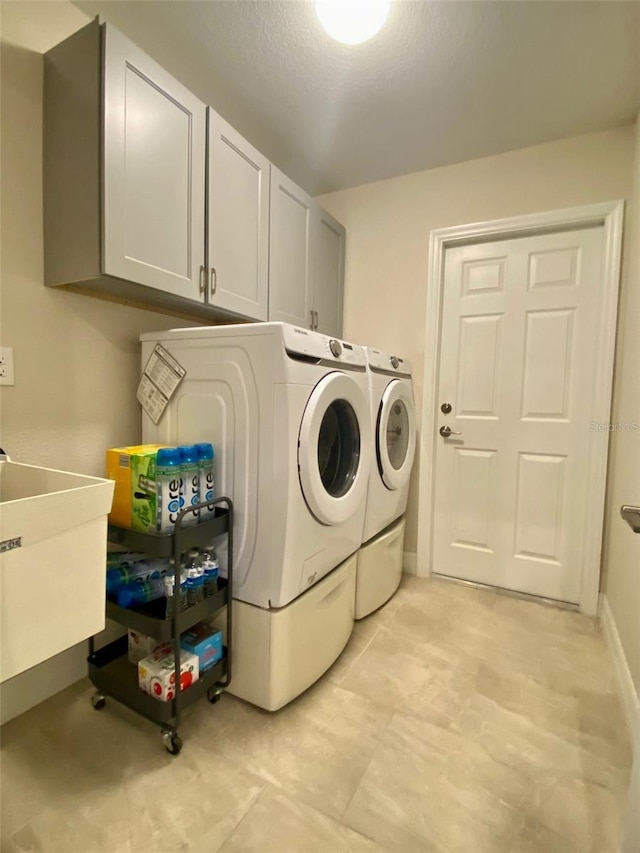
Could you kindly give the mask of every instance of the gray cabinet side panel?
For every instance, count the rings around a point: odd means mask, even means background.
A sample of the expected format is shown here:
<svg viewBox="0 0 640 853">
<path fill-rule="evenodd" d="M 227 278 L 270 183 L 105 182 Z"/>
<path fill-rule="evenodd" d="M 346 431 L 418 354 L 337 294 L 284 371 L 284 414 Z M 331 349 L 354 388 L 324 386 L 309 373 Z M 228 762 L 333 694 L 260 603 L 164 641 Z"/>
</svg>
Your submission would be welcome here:
<svg viewBox="0 0 640 853">
<path fill-rule="evenodd" d="M 44 64 L 43 152 L 45 281 L 47 285 L 68 284 L 100 274 L 101 242 L 101 121 L 102 94 L 101 71 L 101 28 L 97 19 L 45 54 Z"/>
</svg>

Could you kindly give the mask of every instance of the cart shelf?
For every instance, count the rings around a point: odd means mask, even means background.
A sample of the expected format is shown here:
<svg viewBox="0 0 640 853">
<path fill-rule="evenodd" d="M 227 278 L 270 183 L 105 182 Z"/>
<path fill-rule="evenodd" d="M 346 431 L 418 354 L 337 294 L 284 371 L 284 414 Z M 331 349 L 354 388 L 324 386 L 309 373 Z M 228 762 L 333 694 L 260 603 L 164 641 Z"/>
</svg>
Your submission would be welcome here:
<svg viewBox="0 0 640 853">
<path fill-rule="evenodd" d="M 111 543 L 121 545 L 135 552 L 143 552 L 158 558 L 166 558 L 174 556 L 175 548 L 174 538 L 179 538 L 179 546 L 182 553 L 198 545 L 207 545 L 215 538 L 229 532 L 229 509 L 216 506 L 216 513 L 214 518 L 193 526 L 180 526 L 178 534 L 145 532 L 114 525 L 108 525 L 108 538 Z"/>
<path fill-rule="evenodd" d="M 111 601 L 107 601 L 106 617 L 141 634 L 152 637 L 160 642 L 173 640 L 175 632 L 175 626 L 173 618 L 165 618 L 167 598 L 161 598 L 133 608 L 124 608 Z M 178 613 L 176 618 L 178 633 L 182 633 L 197 622 L 205 621 L 228 603 L 228 586 L 224 586 L 218 590 L 215 595 Z"/>
<path fill-rule="evenodd" d="M 161 701 L 141 691 L 138 685 L 137 665 L 130 663 L 127 654 L 127 637 L 124 636 L 96 651 L 89 658 L 89 677 L 99 692 L 115 699 L 154 723 L 161 724 L 169 724 L 175 719 L 174 701 Z M 216 687 L 225 674 L 227 663 L 227 651 L 225 647 L 223 658 L 199 676 L 198 680 L 179 694 L 181 709 L 188 707 Z"/>
</svg>

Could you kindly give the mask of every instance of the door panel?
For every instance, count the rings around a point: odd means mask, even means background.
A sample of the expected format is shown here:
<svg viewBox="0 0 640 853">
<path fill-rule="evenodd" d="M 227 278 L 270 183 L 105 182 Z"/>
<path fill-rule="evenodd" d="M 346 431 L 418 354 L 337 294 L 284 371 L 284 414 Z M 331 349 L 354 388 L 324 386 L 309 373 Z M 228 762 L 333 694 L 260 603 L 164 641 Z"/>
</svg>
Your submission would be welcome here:
<svg viewBox="0 0 640 853">
<path fill-rule="evenodd" d="M 457 547 L 494 553 L 493 504 L 492 497 L 496 488 L 496 451 L 454 448 L 453 499 L 453 544 Z"/>
<path fill-rule="evenodd" d="M 313 241 L 314 245 L 313 258 L 313 307 L 317 313 L 317 330 L 322 333 L 342 339 L 344 286 L 345 241 L 345 228 L 325 211 L 316 206 L 314 210 L 313 223 Z"/>
<path fill-rule="evenodd" d="M 513 239 L 449 249 L 445 259 L 439 403 L 451 402 L 452 413 L 440 416 L 438 423 L 462 434 L 438 439 L 436 457 L 434 572 L 574 603 L 579 601 L 587 492 L 589 424 L 592 407 L 602 253 L 602 227 Z"/>
<path fill-rule="evenodd" d="M 486 315 L 460 318 L 460 355 L 458 367 L 457 396 L 460 417 L 497 418 L 499 375 L 497 368 L 500 358 L 501 332 L 502 315 Z"/>
<path fill-rule="evenodd" d="M 212 270 L 208 293 L 208 300 L 216 306 L 258 320 L 266 320 L 268 311 L 269 195 L 270 162 L 217 114 L 209 108 L 208 243 L 208 262 Z"/>
<path fill-rule="evenodd" d="M 566 469 L 566 457 L 540 454 L 520 453 L 518 457 L 518 476 L 516 494 L 516 511 L 514 555 L 520 558 L 547 561 L 560 565 L 562 561 L 563 500 Z"/>
<path fill-rule="evenodd" d="M 269 320 L 286 322 L 305 328 L 311 328 L 312 291 L 311 224 L 312 199 L 276 168 L 272 167 L 271 176 L 269 286 Z"/>
<path fill-rule="evenodd" d="M 200 301 L 200 267 L 204 262 L 204 198 L 206 123 L 206 109 L 203 103 L 115 29 L 107 25 L 105 29 L 104 120 L 104 273 Z"/>
<path fill-rule="evenodd" d="M 528 420 L 567 420 L 572 370 L 571 359 L 573 347 L 572 341 L 574 309 L 561 309 L 552 311 L 540 311 L 526 312 L 525 355 L 523 365 L 522 396 L 521 417 Z"/>
</svg>

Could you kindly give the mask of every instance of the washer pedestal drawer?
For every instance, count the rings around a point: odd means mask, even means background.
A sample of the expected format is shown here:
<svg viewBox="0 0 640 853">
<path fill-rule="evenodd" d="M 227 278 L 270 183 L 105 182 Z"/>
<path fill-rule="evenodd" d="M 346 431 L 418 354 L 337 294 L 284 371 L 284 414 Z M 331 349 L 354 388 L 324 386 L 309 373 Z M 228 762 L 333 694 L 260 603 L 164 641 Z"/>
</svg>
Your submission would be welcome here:
<svg viewBox="0 0 640 853">
<path fill-rule="evenodd" d="M 356 572 L 356 555 L 353 555 L 312 587 L 284 608 L 267 610 L 238 601 L 233 601 L 233 640 L 232 679 L 229 692 L 251 703 L 270 711 L 278 710 L 300 694 L 321 677 L 343 650 L 353 630 Z"/>
<path fill-rule="evenodd" d="M 401 518 L 389 528 L 372 539 L 360 549 L 357 555 L 357 566 L 355 616 L 356 620 L 361 619 L 380 607 L 392 597 L 400 585 L 402 575 L 405 528 L 405 519 Z"/>
</svg>

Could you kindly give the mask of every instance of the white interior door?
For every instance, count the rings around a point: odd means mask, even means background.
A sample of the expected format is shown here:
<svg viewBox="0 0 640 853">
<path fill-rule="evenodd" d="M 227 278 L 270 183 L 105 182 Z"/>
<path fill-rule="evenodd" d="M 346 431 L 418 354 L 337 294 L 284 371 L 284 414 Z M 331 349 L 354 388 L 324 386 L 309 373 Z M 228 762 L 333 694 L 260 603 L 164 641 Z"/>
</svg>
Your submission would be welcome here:
<svg viewBox="0 0 640 853">
<path fill-rule="evenodd" d="M 433 572 L 573 603 L 579 603 L 587 507 L 590 416 L 593 408 L 598 332 L 598 309 L 603 267 L 603 227 L 596 227 L 560 233 L 524 237 L 447 249 L 445 259 L 437 424 L 460 434 L 436 438 Z"/>
</svg>

